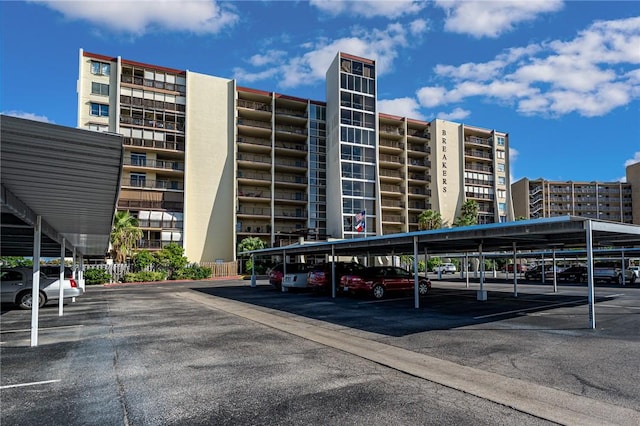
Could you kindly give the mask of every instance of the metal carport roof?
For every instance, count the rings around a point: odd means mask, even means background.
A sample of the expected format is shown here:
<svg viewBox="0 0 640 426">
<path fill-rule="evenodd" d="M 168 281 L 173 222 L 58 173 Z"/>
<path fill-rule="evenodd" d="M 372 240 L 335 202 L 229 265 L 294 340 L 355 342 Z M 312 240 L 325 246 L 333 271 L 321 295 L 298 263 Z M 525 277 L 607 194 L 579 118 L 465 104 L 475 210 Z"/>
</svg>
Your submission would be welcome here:
<svg viewBox="0 0 640 426">
<path fill-rule="evenodd" d="M 427 249 L 430 254 L 443 253 L 467 253 L 477 251 L 481 243 L 483 252 L 513 251 L 515 243 L 517 251 L 586 248 L 587 224 L 591 227 L 592 242 L 594 247 L 612 247 L 619 248 L 640 247 L 640 226 L 636 225 L 624 224 L 573 216 L 517 221 L 499 224 L 489 224 L 387 235 L 353 239 L 301 244 L 243 252 L 238 254 L 279 255 L 285 250 L 291 254 L 325 254 L 334 250 L 336 255 L 373 255 L 413 253 L 415 238 L 421 250 Z"/>
<path fill-rule="evenodd" d="M 0 248 L 3 256 L 33 256 L 34 230 L 37 216 L 41 216 L 42 230 L 41 257 L 59 257 L 61 244 L 64 237 L 66 250 L 71 253 L 74 247 L 78 256 L 104 256 L 108 249 L 122 172 L 123 148 L 121 136 L 67 127 L 2 115 L 0 119 L 0 138 L 1 156 L 0 173 L 2 211 Z"/>
</svg>

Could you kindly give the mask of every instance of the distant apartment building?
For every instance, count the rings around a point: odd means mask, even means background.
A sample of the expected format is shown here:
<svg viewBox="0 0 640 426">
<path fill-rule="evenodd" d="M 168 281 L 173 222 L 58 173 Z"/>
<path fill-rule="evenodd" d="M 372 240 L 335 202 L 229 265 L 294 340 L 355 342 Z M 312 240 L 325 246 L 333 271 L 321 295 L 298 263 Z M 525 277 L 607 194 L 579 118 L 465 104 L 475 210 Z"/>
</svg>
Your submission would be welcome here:
<svg viewBox="0 0 640 426">
<path fill-rule="evenodd" d="M 571 215 L 623 223 L 640 224 L 640 162 L 626 167 L 626 182 L 594 182 L 551 181 L 540 178 L 533 180 L 526 178 L 521 179 L 511 185 L 515 218 L 544 218 Z"/>
<path fill-rule="evenodd" d="M 510 190 L 507 133 L 438 119 L 430 122 L 378 112 L 376 61 L 338 52 L 326 75 L 326 102 L 238 86 L 234 80 L 79 51 L 78 127 L 118 133 L 124 135 L 125 163 L 117 208 L 136 216 L 145 234 L 138 247 L 158 250 L 171 241 L 182 244 L 190 261 L 234 260 L 237 243 L 247 237 L 260 237 L 272 248 L 296 242 L 300 239 L 357 238 L 418 230 L 418 215 L 428 208 L 440 212 L 446 226 L 452 224 L 466 200 L 478 202 L 480 223 L 506 222 L 514 219 Z"/>
</svg>

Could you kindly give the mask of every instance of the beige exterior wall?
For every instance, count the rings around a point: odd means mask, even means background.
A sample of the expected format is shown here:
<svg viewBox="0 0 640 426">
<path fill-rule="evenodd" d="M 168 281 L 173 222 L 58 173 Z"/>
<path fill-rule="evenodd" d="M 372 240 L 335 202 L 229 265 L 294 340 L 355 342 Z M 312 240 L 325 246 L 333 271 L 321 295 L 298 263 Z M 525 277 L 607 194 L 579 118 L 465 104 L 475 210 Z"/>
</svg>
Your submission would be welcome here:
<svg viewBox="0 0 640 426">
<path fill-rule="evenodd" d="M 632 201 L 632 210 L 633 224 L 640 225 L 640 162 L 630 165 L 626 169 L 626 181 L 631 185 L 632 193 L 631 197 Z"/>
<path fill-rule="evenodd" d="M 523 178 L 513 184 L 511 188 L 512 203 L 514 211 L 515 219 L 523 217 L 528 219 L 530 217 L 529 206 L 529 179 Z"/>
<path fill-rule="evenodd" d="M 186 136 L 185 171 L 184 240 L 185 254 L 191 261 L 204 262 L 219 259 L 226 261 L 235 260 L 235 184 L 235 90 L 234 81 L 191 72 L 187 72 Z"/>
<path fill-rule="evenodd" d="M 443 226 L 452 226 L 457 214 L 464 202 L 464 155 L 462 131 L 462 124 L 436 119 L 431 122 L 431 151 L 432 165 L 431 188 L 432 194 L 431 201 L 433 211 L 440 212 L 443 222 Z"/>
<path fill-rule="evenodd" d="M 77 83 L 78 105 L 78 119 L 77 128 L 87 129 L 91 124 L 96 125 L 108 126 L 108 130 L 112 131 L 117 128 L 118 124 L 117 115 L 117 107 L 119 95 L 119 85 L 118 78 L 119 74 L 118 63 L 114 61 L 102 60 L 83 56 L 82 48 L 79 53 L 79 67 L 80 77 Z M 90 112 L 90 105 L 92 102 L 107 105 L 109 105 L 109 117 L 104 117 L 92 116 Z M 91 63 L 95 61 L 110 64 L 110 76 L 91 74 Z M 108 85 L 110 89 L 109 96 L 94 94 L 91 93 L 92 83 L 96 82 Z"/>
</svg>

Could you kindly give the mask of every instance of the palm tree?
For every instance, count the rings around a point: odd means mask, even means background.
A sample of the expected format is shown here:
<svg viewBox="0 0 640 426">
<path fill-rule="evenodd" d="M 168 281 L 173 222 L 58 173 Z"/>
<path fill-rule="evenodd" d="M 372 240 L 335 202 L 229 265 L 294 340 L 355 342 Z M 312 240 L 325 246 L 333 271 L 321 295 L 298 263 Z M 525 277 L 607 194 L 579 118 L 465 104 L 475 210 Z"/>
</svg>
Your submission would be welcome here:
<svg viewBox="0 0 640 426">
<path fill-rule="evenodd" d="M 110 238 L 112 255 L 116 263 L 124 263 L 128 257 L 132 255 L 138 240 L 142 238 L 143 232 L 138 227 L 138 220 L 127 211 L 117 211 L 115 215 L 114 222 Z"/>
<path fill-rule="evenodd" d="M 430 209 L 429 209 L 420 213 L 418 217 L 418 224 L 420 230 L 427 230 L 442 229 L 442 218 L 441 213 Z"/>
<path fill-rule="evenodd" d="M 468 200 L 462 205 L 461 209 L 461 213 L 459 217 L 454 221 L 454 226 L 458 227 L 474 225 L 478 223 L 478 218 L 479 206 L 475 200 Z"/>
</svg>

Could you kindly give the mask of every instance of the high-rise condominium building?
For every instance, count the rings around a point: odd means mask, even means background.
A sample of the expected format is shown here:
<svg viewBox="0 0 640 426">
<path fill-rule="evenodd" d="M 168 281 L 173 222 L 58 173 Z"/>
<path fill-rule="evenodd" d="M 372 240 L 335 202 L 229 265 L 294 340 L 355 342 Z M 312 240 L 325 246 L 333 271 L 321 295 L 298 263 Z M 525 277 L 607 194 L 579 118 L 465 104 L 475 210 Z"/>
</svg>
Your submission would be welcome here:
<svg viewBox="0 0 640 426">
<path fill-rule="evenodd" d="M 278 246 L 304 239 L 353 238 L 418 230 L 420 212 L 430 209 L 440 213 L 445 225 L 451 225 L 467 200 L 478 202 L 480 223 L 513 221 L 508 162 L 509 139 L 507 133 L 436 119 L 431 122 L 386 114 L 377 110 L 376 61 L 338 52 L 326 75 L 326 102 L 237 86 L 235 80 L 157 66 L 86 52 L 79 50 L 78 127 L 119 133 L 124 136 L 125 160 L 118 207 L 136 216 L 145 234 L 138 247 L 155 250 L 172 241 L 183 244 L 186 256 L 193 261 L 234 260 L 238 241 L 250 236 L 262 238 L 269 246 Z"/>
<path fill-rule="evenodd" d="M 551 181 L 540 178 L 533 180 L 525 178 L 519 180 L 512 185 L 512 196 L 515 216 L 527 218 L 541 218 L 571 215 L 617 222 L 640 224 L 640 162 L 626 167 L 626 182 L 594 182 Z"/>
</svg>

